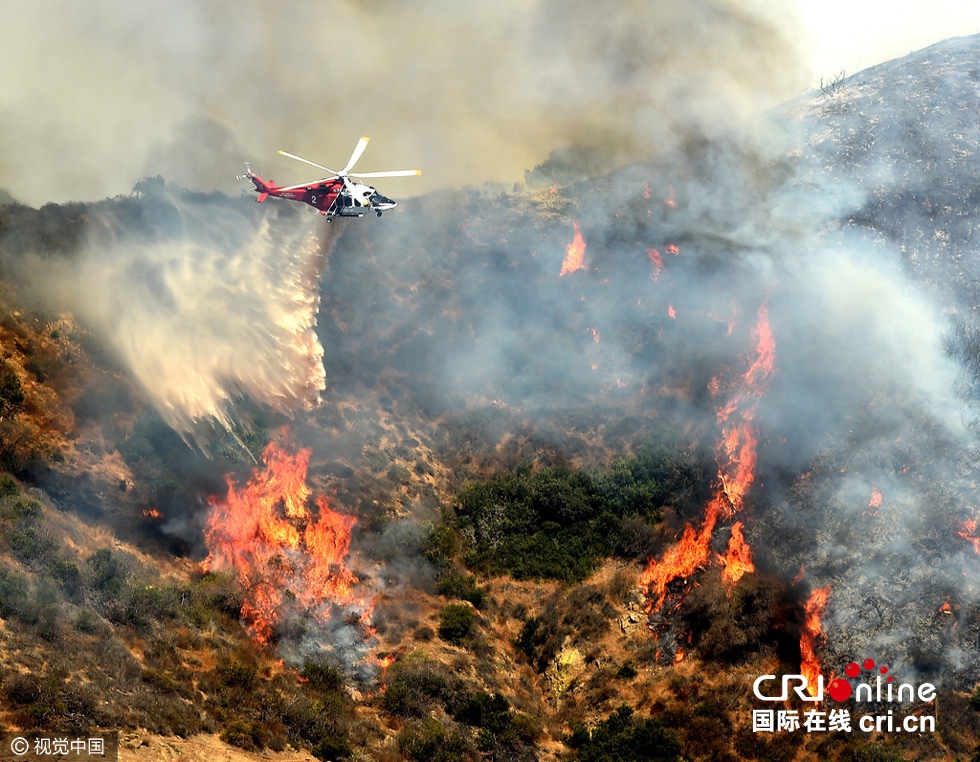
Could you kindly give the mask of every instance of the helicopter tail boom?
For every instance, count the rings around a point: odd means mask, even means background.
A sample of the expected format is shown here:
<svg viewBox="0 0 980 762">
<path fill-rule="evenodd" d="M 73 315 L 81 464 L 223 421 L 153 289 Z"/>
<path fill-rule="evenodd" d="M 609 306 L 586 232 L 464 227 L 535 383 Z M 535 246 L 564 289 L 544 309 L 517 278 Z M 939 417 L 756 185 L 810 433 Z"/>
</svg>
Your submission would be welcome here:
<svg viewBox="0 0 980 762">
<path fill-rule="evenodd" d="M 268 183 L 252 172 L 249 163 L 245 163 L 246 173 L 235 176 L 239 180 L 246 180 L 251 182 L 256 190 L 259 194 L 256 200 L 259 203 L 263 202 L 276 187 L 273 183 Z"/>
</svg>

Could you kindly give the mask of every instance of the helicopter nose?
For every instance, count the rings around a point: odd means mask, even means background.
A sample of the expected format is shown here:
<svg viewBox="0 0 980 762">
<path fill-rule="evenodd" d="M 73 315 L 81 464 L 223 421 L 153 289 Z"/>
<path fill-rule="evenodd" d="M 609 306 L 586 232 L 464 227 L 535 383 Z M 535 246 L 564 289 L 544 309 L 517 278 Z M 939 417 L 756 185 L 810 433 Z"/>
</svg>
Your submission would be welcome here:
<svg viewBox="0 0 980 762">
<path fill-rule="evenodd" d="M 377 192 L 375 192 L 371 197 L 372 206 L 381 211 L 389 210 L 394 208 L 398 205 L 393 200 Z"/>
</svg>

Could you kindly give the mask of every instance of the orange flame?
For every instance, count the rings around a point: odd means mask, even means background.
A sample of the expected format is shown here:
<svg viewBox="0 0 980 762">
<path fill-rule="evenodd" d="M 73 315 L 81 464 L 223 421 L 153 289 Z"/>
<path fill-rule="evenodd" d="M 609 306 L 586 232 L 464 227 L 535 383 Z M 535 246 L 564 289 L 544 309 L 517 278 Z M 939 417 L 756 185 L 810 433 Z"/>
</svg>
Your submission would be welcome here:
<svg viewBox="0 0 980 762">
<path fill-rule="evenodd" d="M 150 508 L 146 509 L 143 509 L 142 514 L 144 518 L 149 519 L 158 519 L 162 517 L 162 515 L 160 511 L 154 508 Z"/>
<path fill-rule="evenodd" d="M 876 484 L 873 488 L 872 496 L 868 504 L 869 508 L 876 508 L 880 506 L 882 502 L 883 497 L 881 492 Z"/>
<path fill-rule="evenodd" d="M 210 498 L 211 511 L 204 531 L 210 553 L 202 565 L 205 571 L 235 571 L 245 591 L 241 614 L 254 641 L 264 647 L 273 637 L 287 601 L 294 602 L 315 618 L 330 617 L 324 612 L 327 605 L 355 603 L 353 587 L 358 580 L 345 565 L 356 517 L 334 512 L 323 495 L 315 498 L 316 511 L 312 514 L 307 503 L 312 494 L 305 481 L 311 450 L 306 448 L 292 455 L 275 442 L 270 442 L 262 456 L 263 467 L 255 469 L 244 488 L 238 488 L 228 476 L 228 494 L 224 499 Z"/>
<path fill-rule="evenodd" d="M 723 565 L 722 576 L 723 581 L 729 588 L 735 585 L 745 573 L 755 572 L 751 549 L 743 536 L 741 521 L 736 521 L 732 526 L 730 539 L 726 556 L 720 559 Z"/>
<path fill-rule="evenodd" d="M 800 645 L 801 657 L 801 673 L 807 678 L 808 684 L 807 689 L 811 696 L 815 696 L 817 691 L 817 680 L 820 670 L 820 665 L 816 653 L 819 638 L 823 636 L 821 617 L 829 596 L 831 587 L 828 583 L 825 587 L 813 590 L 804 607 L 805 618 L 801 635 Z"/>
<path fill-rule="evenodd" d="M 975 552 L 980 556 L 980 538 L 977 534 L 977 529 L 978 523 L 976 519 L 966 519 L 961 525 L 961 531 L 957 531 L 956 534 L 970 542 L 973 546 Z"/>
<path fill-rule="evenodd" d="M 560 273 L 560 277 L 584 267 L 584 255 L 586 248 L 586 244 L 582 235 L 579 223 L 573 222 L 574 235 L 573 240 L 567 247 L 565 256 Z"/>
<path fill-rule="evenodd" d="M 646 252 L 651 264 L 652 269 L 651 276 L 655 282 L 659 277 L 664 268 L 663 260 L 659 251 L 654 248 L 649 248 Z"/>
<path fill-rule="evenodd" d="M 676 319 L 676 311 L 672 305 L 668 303 L 668 316 L 672 319 Z"/>
<path fill-rule="evenodd" d="M 685 656 L 685 652 L 683 648 L 678 648 L 675 654 L 674 659 L 674 664 L 678 664 L 684 660 Z"/>
<path fill-rule="evenodd" d="M 763 304 L 758 311 L 753 336 L 756 340 L 756 359 L 741 377 L 741 383 L 727 403 L 718 410 L 718 420 L 724 426 L 716 457 L 719 465 L 715 494 L 708 503 L 700 531 L 687 522 L 680 541 L 666 552 L 659 561 L 651 558 L 638 583 L 647 589 L 648 598 L 647 612 L 658 611 L 666 598 L 668 585 L 674 580 L 688 577 L 708 562 L 710 540 L 719 519 L 729 518 L 742 509 L 745 496 L 754 482 L 757 457 L 757 436 L 751 422 L 774 367 L 775 345 L 768 319 L 767 305 Z M 745 572 L 754 570 L 750 549 L 741 532 L 741 523 L 737 522 L 732 528 L 732 541 L 736 546 L 734 550 L 730 545 L 725 567 L 730 584 L 735 584 Z M 716 378 L 709 386 L 714 395 L 722 386 Z"/>
</svg>

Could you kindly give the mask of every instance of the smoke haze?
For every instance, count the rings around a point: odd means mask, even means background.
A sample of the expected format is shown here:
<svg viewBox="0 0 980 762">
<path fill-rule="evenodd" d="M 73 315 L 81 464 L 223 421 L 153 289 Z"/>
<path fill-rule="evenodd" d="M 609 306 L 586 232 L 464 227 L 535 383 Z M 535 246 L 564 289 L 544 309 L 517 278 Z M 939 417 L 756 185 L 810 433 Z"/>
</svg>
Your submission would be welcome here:
<svg viewBox="0 0 980 762">
<path fill-rule="evenodd" d="M 799 37 L 793 21 L 778 3 L 755 4 L 755 11 L 733 0 L 602 3 L 552 1 L 459 4 L 436 0 L 407 4 L 389 1 L 293 3 L 283 9 L 258 0 L 203 6 L 190 0 L 169 3 L 100 1 L 93 4 L 7 5 L 0 13 L 0 25 L 11 31 L 0 54 L 3 70 L 18 73 L 0 83 L 0 178 L 17 199 L 29 204 L 95 199 L 128 191 L 140 176 L 161 174 L 176 184 L 199 190 L 232 189 L 231 175 L 245 160 L 282 183 L 313 179 L 274 152 L 281 147 L 331 167 L 343 164 L 361 134 L 375 139 L 359 166 L 363 171 L 421 167 L 422 179 L 388 181 L 392 196 L 488 181 L 516 181 L 553 151 L 581 146 L 597 148 L 602 170 L 670 150 L 695 135 L 720 133 L 747 116 L 799 92 L 807 80 L 791 41 Z"/>
</svg>

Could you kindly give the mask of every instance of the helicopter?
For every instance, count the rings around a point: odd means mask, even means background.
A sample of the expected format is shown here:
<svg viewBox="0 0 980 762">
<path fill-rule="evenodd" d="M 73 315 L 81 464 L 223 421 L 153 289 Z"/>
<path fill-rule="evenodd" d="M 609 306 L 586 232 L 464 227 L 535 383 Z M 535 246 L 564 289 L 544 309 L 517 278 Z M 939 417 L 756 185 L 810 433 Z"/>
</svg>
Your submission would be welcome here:
<svg viewBox="0 0 980 762">
<path fill-rule="evenodd" d="M 344 168 L 336 171 L 280 149 L 279 154 L 329 172 L 329 176 L 311 182 L 283 187 L 262 179 L 251 171 L 249 163 L 245 162 L 246 174 L 237 175 L 237 179 L 250 181 L 258 193 L 257 202 L 263 202 L 269 195 L 305 203 L 316 209 L 330 222 L 336 217 L 362 217 L 370 211 L 376 212 L 378 217 L 385 211 L 395 208 L 397 203 L 379 192 L 374 187 L 357 182 L 350 178 L 398 177 L 420 175 L 421 170 L 403 170 L 357 173 L 351 175 L 350 171 L 366 149 L 370 138 L 361 137 Z"/>
</svg>

